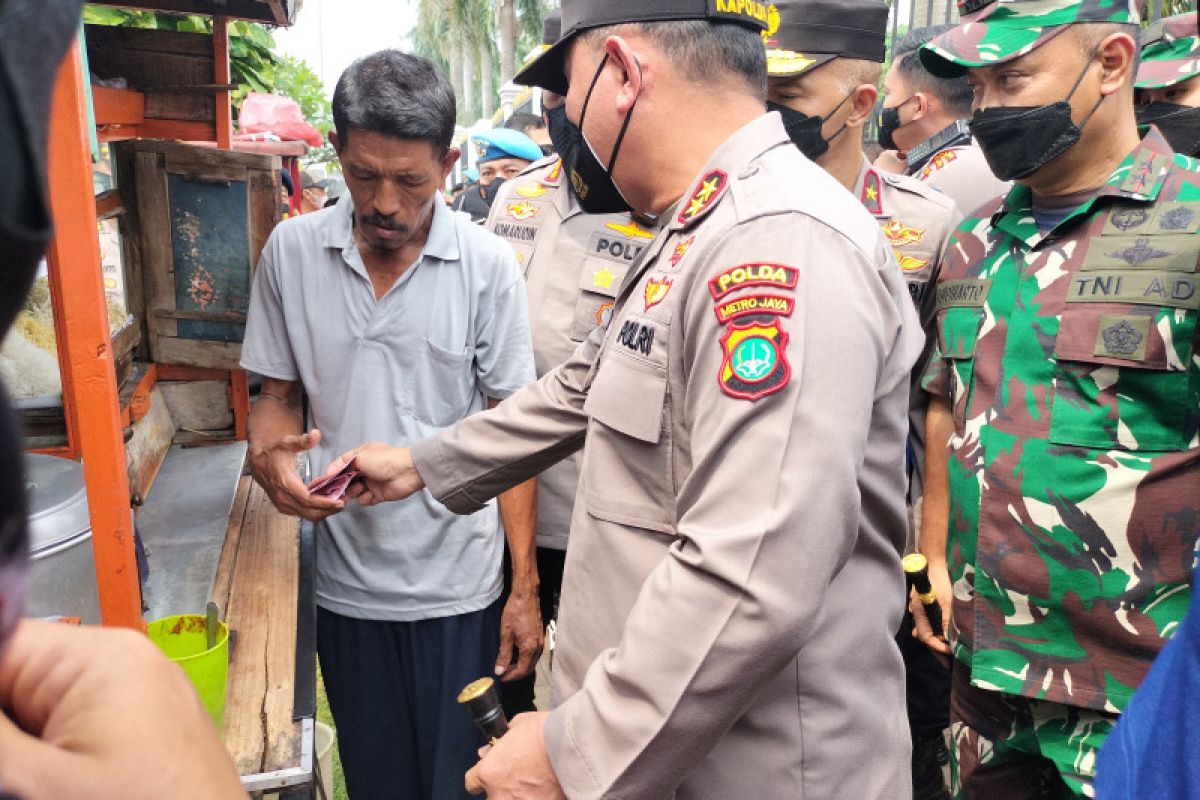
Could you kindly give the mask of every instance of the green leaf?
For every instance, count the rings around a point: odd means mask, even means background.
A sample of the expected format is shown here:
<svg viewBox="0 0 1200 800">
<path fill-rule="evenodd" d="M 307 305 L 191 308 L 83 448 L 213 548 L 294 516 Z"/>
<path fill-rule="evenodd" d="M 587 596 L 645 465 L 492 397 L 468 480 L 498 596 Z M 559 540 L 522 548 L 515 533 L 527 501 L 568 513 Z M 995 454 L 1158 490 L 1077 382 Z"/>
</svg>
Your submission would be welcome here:
<svg viewBox="0 0 1200 800">
<path fill-rule="evenodd" d="M 83 12 L 83 19 L 86 24 L 91 24 L 111 26 L 118 26 L 124 24 L 130 18 L 130 12 L 120 10 L 109 7 L 86 5 Z"/>
</svg>

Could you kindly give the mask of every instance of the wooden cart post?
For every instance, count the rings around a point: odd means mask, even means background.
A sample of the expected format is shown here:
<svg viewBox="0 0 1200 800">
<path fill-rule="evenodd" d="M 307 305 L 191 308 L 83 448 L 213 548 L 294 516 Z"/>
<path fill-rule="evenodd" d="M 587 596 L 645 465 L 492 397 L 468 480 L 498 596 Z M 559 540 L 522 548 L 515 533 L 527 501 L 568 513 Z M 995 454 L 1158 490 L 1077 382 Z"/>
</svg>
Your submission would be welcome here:
<svg viewBox="0 0 1200 800">
<path fill-rule="evenodd" d="M 63 386 L 73 393 L 79 445 L 88 493 L 101 616 L 104 625 L 143 628 L 140 589 L 135 555 L 122 426 L 96 226 L 96 210 L 88 135 L 89 125 L 80 45 L 77 41 L 60 68 L 52 100 L 49 157 L 50 203 L 55 232 L 49 250 L 49 280 L 55 306 L 63 312 L 56 331 L 64 367 Z"/>
</svg>

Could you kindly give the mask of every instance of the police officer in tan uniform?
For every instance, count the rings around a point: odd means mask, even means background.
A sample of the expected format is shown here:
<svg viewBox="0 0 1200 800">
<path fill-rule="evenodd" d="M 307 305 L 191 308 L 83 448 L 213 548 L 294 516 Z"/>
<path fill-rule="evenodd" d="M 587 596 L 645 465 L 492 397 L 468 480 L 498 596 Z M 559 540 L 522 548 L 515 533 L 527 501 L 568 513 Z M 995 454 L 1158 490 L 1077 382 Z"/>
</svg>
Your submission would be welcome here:
<svg viewBox="0 0 1200 800">
<path fill-rule="evenodd" d="M 919 60 L 921 46 L 953 28 L 946 25 L 914 29 L 894 43 L 892 62 L 883 84 L 884 98 L 880 116 L 879 142 L 885 151 L 876 162 L 877 169 L 906 173 L 950 197 L 964 216 L 996 197 L 1007 193 L 1012 184 L 995 177 L 968 128 L 967 119 L 971 114 L 972 91 L 964 76 L 946 78 L 932 75 Z"/>
<path fill-rule="evenodd" d="M 857 197 L 880 224 L 918 308 L 927 337 L 921 360 L 913 373 L 913 389 L 910 394 L 909 503 L 910 508 L 908 550 L 915 550 L 924 472 L 925 426 L 928 397 L 917 384 L 934 346 L 929 333 L 935 321 L 935 303 L 926 289 L 937 281 L 950 236 L 963 217 L 952 199 L 913 177 L 875 170 L 863 153 L 862 129 L 875 108 L 887 33 L 888 7 L 880 0 L 782 0 L 776 4 L 780 25 L 767 39 L 769 107 L 779 110 L 798 147 Z M 914 748 L 914 795 L 921 800 L 947 798 L 940 762 L 948 758 L 941 731 L 949 724 L 949 674 L 914 636 L 908 619 L 897 634 L 905 659 L 909 684 L 907 693 Z"/>
<path fill-rule="evenodd" d="M 777 114 L 764 114 L 766 5 L 738 0 L 566 0 L 563 7 L 564 38 L 523 77 L 567 96 L 568 113 L 587 142 L 568 171 L 585 210 L 610 211 L 631 207 L 660 216 L 665 226 L 622 283 L 608 328 L 596 330 L 566 363 L 499 405 L 406 451 L 375 443 L 345 454 L 333 470 L 356 458 L 365 480 L 353 493 L 366 504 L 399 499 L 423 488 L 460 513 L 583 447 L 582 466 L 564 582 L 550 712 L 521 715 L 466 779 L 468 788 L 491 797 L 654 798 L 892 798 L 910 791 L 901 658 L 892 637 L 903 605 L 904 461 L 909 374 L 923 341 L 909 294 L 879 225 L 854 198 L 794 148 Z"/>
<path fill-rule="evenodd" d="M 629 213 L 585 214 L 564 172 L 560 156 L 555 155 L 534 163 L 518 176 L 502 185 L 485 226 L 514 246 L 526 279 L 536 368 L 539 379 L 565 361 L 595 328 L 605 325 L 611 315 L 616 294 L 629 268 L 655 237 L 653 221 L 645 218 L 637 220 Z M 560 589 L 581 457 L 576 453 L 546 470 L 538 479 L 537 538 L 536 559 L 542 620 L 553 621 Z M 544 90 L 542 100 L 556 152 L 568 152 L 577 147 L 578 135 L 565 115 L 565 97 Z M 501 686 L 506 713 L 534 710 L 534 674 Z M 553 45 L 560 37 L 560 16 L 557 10 L 548 13 L 545 25 L 545 45 Z"/>
</svg>

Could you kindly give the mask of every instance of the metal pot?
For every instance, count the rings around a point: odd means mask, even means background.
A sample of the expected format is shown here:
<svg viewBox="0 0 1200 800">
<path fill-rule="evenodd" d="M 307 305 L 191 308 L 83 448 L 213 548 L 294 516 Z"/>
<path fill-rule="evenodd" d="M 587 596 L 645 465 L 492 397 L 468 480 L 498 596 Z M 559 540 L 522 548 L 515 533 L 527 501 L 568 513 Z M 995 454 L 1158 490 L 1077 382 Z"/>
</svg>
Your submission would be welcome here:
<svg viewBox="0 0 1200 800">
<path fill-rule="evenodd" d="M 27 614 L 36 617 L 62 616 L 82 618 L 85 623 L 98 624 L 100 617 L 88 502 L 82 465 L 75 461 L 43 455 L 25 454 L 26 480 L 30 510 L 29 523 L 31 558 L 30 591 Z"/>
</svg>

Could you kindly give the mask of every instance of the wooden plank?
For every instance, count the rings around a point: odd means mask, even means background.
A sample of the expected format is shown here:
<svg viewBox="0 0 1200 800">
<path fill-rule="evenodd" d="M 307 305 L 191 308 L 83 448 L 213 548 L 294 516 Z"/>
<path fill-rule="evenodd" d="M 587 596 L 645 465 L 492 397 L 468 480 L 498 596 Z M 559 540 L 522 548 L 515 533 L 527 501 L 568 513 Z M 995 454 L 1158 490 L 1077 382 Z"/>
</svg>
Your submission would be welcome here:
<svg viewBox="0 0 1200 800">
<path fill-rule="evenodd" d="M 104 192 L 96 197 L 97 219 L 102 220 L 107 219 L 124 213 L 125 209 L 122 197 L 119 191 L 114 189 Z"/>
<path fill-rule="evenodd" d="M 185 310 L 174 310 L 158 309 L 155 313 L 160 316 L 181 320 L 228 322 L 243 324 L 247 321 L 247 315 L 236 312 L 221 312 L 217 313 Z"/>
<path fill-rule="evenodd" d="M 123 78 L 127 83 L 128 88 L 143 91 L 149 86 L 176 84 L 215 84 L 211 51 L 203 55 L 192 55 L 176 52 L 153 52 L 137 50 L 114 49 L 106 51 L 100 50 L 92 61 L 93 71 L 100 77 L 106 79 Z M 207 41 L 207 36 L 199 35 L 200 41 Z"/>
<path fill-rule="evenodd" d="M 270 0 L 121 0 L 110 4 L 131 8 L 210 16 L 221 14 L 234 18 L 268 23 L 276 25 L 287 25 L 291 23 L 284 14 L 282 21 L 273 10 Z"/>
<path fill-rule="evenodd" d="M 77 440 L 83 460 L 102 621 L 106 624 L 142 629 L 141 597 L 136 560 L 120 410 L 96 229 L 96 211 L 89 144 L 85 132 L 89 124 L 81 49 L 79 43 L 74 44 L 58 75 L 51 103 L 49 195 L 55 229 L 49 252 L 53 290 L 57 306 L 66 311 L 63 325 L 56 327 L 60 351 L 65 353 L 64 390 L 73 394 L 79 424 Z"/>
<path fill-rule="evenodd" d="M 147 90 L 145 94 L 146 99 L 145 118 L 159 120 L 171 120 L 187 122 L 201 122 L 212 124 L 216 117 L 213 96 L 191 93 L 152 91 Z"/>
<path fill-rule="evenodd" d="M 277 141 L 255 141 L 235 140 L 232 144 L 233 151 L 269 155 L 299 157 L 305 155 L 309 148 L 305 142 L 296 140 Z"/>
<path fill-rule="evenodd" d="M 165 53 L 176 53 L 203 56 L 211 56 L 211 48 L 204 34 L 155 29 L 130 28 L 99 25 L 86 25 L 85 34 L 89 50 L 89 58 L 94 60 L 93 51 L 101 54 L 115 50 L 136 50 Z"/>
<path fill-rule="evenodd" d="M 174 142 L 163 141 L 153 143 L 154 148 L 163 153 L 168 171 L 177 170 L 185 170 L 202 173 L 210 169 L 216 174 L 223 174 L 232 166 L 248 169 L 272 170 L 279 168 L 279 162 L 271 157 L 259 154 L 224 150 L 211 147 L 202 147 Z M 245 180 L 244 175 L 237 180 Z"/>
<path fill-rule="evenodd" d="M 251 266 L 252 274 L 256 271 L 262 252 L 270 235 L 279 221 L 280 171 L 281 159 L 271 158 L 274 163 L 268 170 L 250 170 L 249 193 L 248 203 L 249 207 L 248 221 Z"/>
<path fill-rule="evenodd" d="M 247 504 L 249 498 L 250 486 L 253 480 L 249 475 L 243 475 L 239 480 L 219 561 L 210 599 L 218 605 L 223 618 L 227 617 L 228 608 Z"/>
<path fill-rule="evenodd" d="M 229 371 L 222 369 L 206 368 L 172 364 L 157 364 L 158 380 L 163 381 L 204 381 L 213 380 L 224 381 L 229 379 Z"/>
<path fill-rule="evenodd" d="M 160 154 L 150 149 L 143 150 L 139 148 L 134 153 L 135 186 L 140 232 L 141 268 L 144 291 L 144 302 L 147 309 L 174 308 L 173 266 L 170 233 L 171 228 L 166 174 L 162 167 Z M 176 320 L 149 315 L 144 318 L 149 335 L 150 352 L 155 361 L 165 360 L 158 357 L 158 340 L 162 337 L 173 337 L 177 335 Z"/>
<path fill-rule="evenodd" d="M 193 340 L 184 340 L 168 337 L 159 337 L 157 344 L 157 353 L 155 360 L 160 363 L 189 365 L 229 370 L 239 368 L 242 344 Z"/>
<path fill-rule="evenodd" d="M 166 459 L 176 430 L 161 392 L 151 391 L 147 400 L 148 407 L 146 415 L 131 424 L 132 436 L 126 444 L 126 467 L 129 478 L 131 497 L 136 505 L 150 494 L 151 488 Z"/>
<path fill-rule="evenodd" d="M 296 616 L 298 583 L 298 520 L 279 514 L 259 485 L 251 483 L 233 572 L 226 621 L 237 637 L 230 664 L 225 719 L 224 741 L 241 775 L 250 774 L 295 765 L 296 728 L 292 719 L 292 700 L 294 692 Z"/>
<path fill-rule="evenodd" d="M 230 400 L 235 422 L 235 435 L 239 441 L 248 441 L 248 420 L 250 413 L 250 401 L 247 372 L 241 369 L 230 370 Z"/>
<path fill-rule="evenodd" d="M 228 17 L 218 16 L 213 18 L 213 33 L 212 37 L 213 49 L 214 81 L 219 84 L 229 84 L 231 80 L 230 47 L 228 31 Z M 216 136 L 218 147 L 228 150 L 231 146 L 233 132 L 232 119 L 232 99 L 230 90 L 226 89 L 217 93 L 213 99 L 215 104 L 215 120 Z"/>
<path fill-rule="evenodd" d="M 150 139 L 163 139 L 185 141 L 212 141 L 215 137 L 215 132 L 212 124 L 208 122 L 200 122 L 176 120 L 147 119 L 141 127 L 139 132 L 141 136 Z"/>
<path fill-rule="evenodd" d="M 92 90 L 95 117 L 97 125 L 112 124 L 140 125 L 145 119 L 146 97 L 141 91 L 111 88 L 93 84 Z"/>
</svg>

